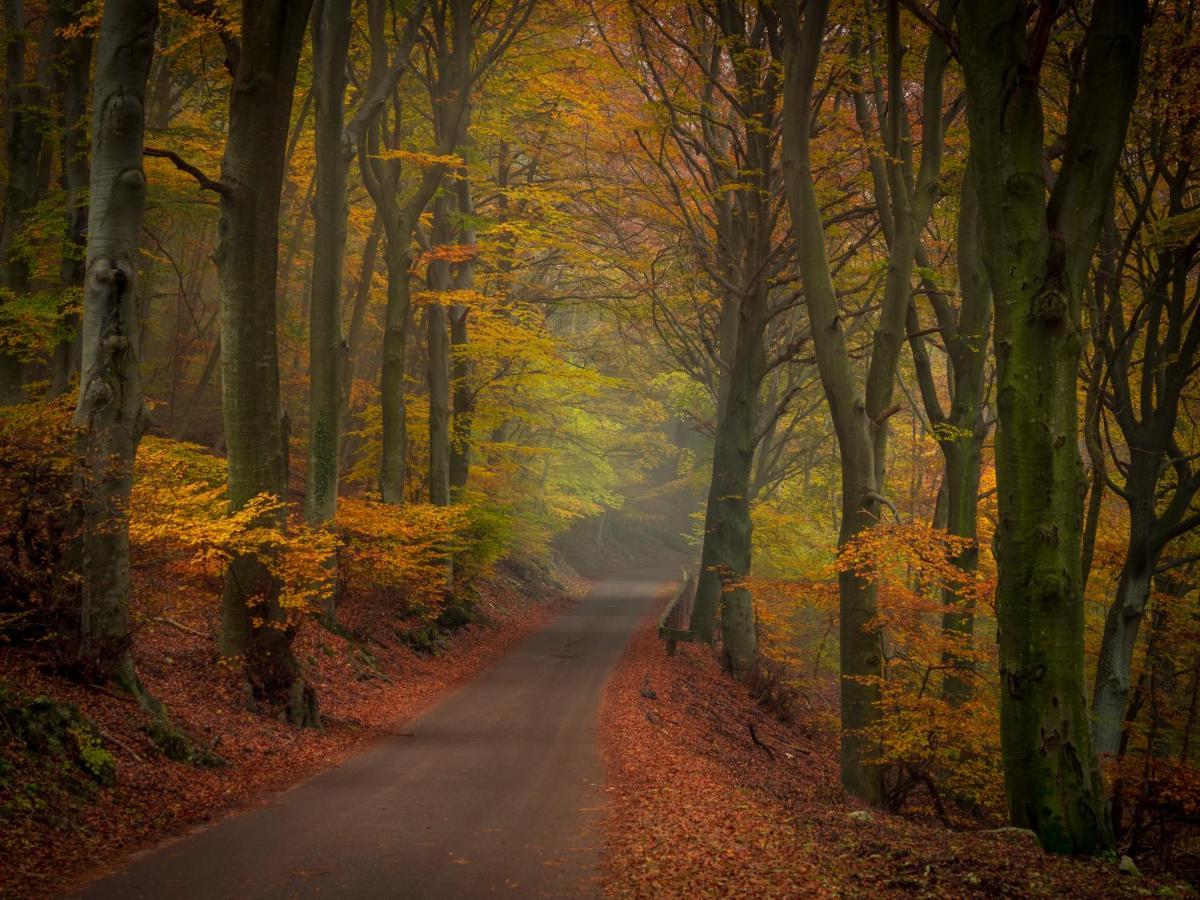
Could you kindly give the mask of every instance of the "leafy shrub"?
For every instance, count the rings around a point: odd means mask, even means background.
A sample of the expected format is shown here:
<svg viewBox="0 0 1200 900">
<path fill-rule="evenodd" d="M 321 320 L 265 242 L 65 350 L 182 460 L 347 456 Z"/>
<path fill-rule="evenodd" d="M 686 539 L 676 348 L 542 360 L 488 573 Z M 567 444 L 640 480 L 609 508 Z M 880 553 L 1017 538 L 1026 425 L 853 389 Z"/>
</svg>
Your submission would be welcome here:
<svg viewBox="0 0 1200 900">
<path fill-rule="evenodd" d="M 217 578 L 234 557 L 250 555 L 261 560 L 280 585 L 279 604 L 288 614 L 286 624 L 295 622 L 333 589 L 332 576 L 327 563 L 337 548 L 333 534 L 308 527 L 299 516 L 289 516 L 284 500 L 262 493 L 233 513 L 228 510 L 225 461 L 208 453 L 203 447 L 149 436 L 140 443 L 131 502 L 130 539 L 138 556 L 192 575 Z"/>
<path fill-rule="evenodd" d="M 876 761 L 886 767 L 885 787 L 891 809 L 899 811 L 915 793 L 927 792 L 939 814 L 945 817 L 947 798 L 972 811 L 1003 808 L 998 711 L 998 681 L 989 648 L 995 643 L 979 633 L 992 619 L 988 602 L 994 586 L 983 574 L 965 571 L 952 561 L 965 549 L 967 541 L 923 524 L 875 526 L 843 548 L 836 566 L 874 582 L 878 591 L 878 616 L 868 627 L 880 629 L 884 662 L 882 677 L 869 679 L 879 686 L 882 717 L 868 734 L 878 748 Z M 943 629 L 944 589 L 953 591 L 959 607 L 973 611 L 979 619 L 973 643 Z M 956 699 L 943 690 L 949 677 L 966 685 L 965 699 Z"/>
<path fill-rule="evenodd" d="M 72 409 L 66 400 L 22 404 L 0 410 L 0 639 L 23 641 L 53 639 L 71 627 L 68 602 L 72 581 L 63 574 L 69 569 L 67 557 L 71 543 L 73 498 L 73 449 L 76 432 L 72 422 Z"/>
</svg>

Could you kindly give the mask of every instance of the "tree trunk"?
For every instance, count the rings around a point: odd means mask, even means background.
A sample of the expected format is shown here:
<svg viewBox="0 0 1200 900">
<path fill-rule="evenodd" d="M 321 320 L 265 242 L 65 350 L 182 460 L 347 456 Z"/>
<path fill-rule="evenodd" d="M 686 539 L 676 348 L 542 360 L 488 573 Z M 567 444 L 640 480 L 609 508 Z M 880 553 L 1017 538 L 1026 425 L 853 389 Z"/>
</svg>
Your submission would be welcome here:
<svg viewBox="0 0 1200 900">
<path fill-rule="evenodd" d="M 1118 754 L 1130 699 L 1132 661 L 1141 622 L 1145 612 L 1161 547 L 1152 538 L 1155 529 L 1154 488 L 1157 470 L 1148 477 L 1136 478 L 1132 472 L 1125 489 L 1136 502 L 1131 506 L 1129 534 L 1124 564 L 1119 577 L 1115 598 L 1107 612 L 1104 631 L 1097 662 L 1092 711 L 1094 744 L 1097 754 Z"/>
<path fill-rule="evenodd" d="M 438 298 L 426 308 L 427 350 L 427 382 L 429 401 L 429 497 L 432 504 L 445 507 L 450 501 L 450 350 L 447 309 Z M 443 195 L 436 198 L 433 205 L 432 246 L 434 257 L 428 267 L 429 290 L 439 296 L 451 289 L 450 268 L 447 260 L 437 258 L 437 253 L 451 243 L 451 232 L 447 197 Z"/>
<path fill-rule="evenodd" d="M 991 323 L 992 297 L 982 256 L 978 199 L 969 170 L 965 176 L 957 237 L 957 258 L 962 301 L 952 340 L 944 337 L 951 353 L 952 397 L 950 412 L 943 425 L 947 426 L 938 437 L 945 464 L 946 505 L 946 528 L 949 534 L 969 541 L 965 549 L 952 560 L 965 574 L 975 572 L 978 560 L 977 533 L 978 500 L 983 446 L 989 430 L 983 416 L 987 346 Z M 967 650 L 974 642 L 974 611 L 967 600 L 949 588 L 943 591 L 943 634 Z M 942 684 L 943 697 L 953 704 L 962 704 L 971 697 L 971 679 L 955 674 L 973 668 L 968 656 L 948 649 L 942 662 L 949 667 Z"/>
<path fill-rule="evenodd" d="M 284 159 L 298 61 L 311 4 L 310 0 L 244 0 L 240 55 L 230 97 L 229 131 L 222 170 L 221 213 L 217 259 L 222 315 L 221 337 L 224 411 L 231 508 L 238 509 L 260 494 L 286 497 L 286 449 L 280 405 L 276 304 L 279 205 L 284 173 Z M 254 700 L 285 707 L 288 720 L 299 725 L 316 724 L 316 697 L 305 682 L 291 647 L 297 621 L 279 602 L 280 585 L 263 560 L 250 555 L 236 556 L 227 568 L 222 612 L 221 653 L 240 660 Z M 283 529 L 287 519 L 281 511 L 270 524 Z"/>
<path fill-rule="evenodd" d="M 346 73 L 351 27 L 350 0 L 320 0 L 313 22 L 315 66 L 314 89 L 316 112 L 316 185 L 314 247 L 310 308 L 310 375 L 309 452 L 304 514 L 311 525 L 330 523 L 336 514 L 341 436 L 342 373 L 345 351 L 341 330 L 342 283 L 347 227 L 347 180 L 353 150 L 344 139 L 344 100 L 347 81 Z"/>
<path fill-rule="evenodd" d="M 469 343 L 468 317 L 470 308 L 460 305 L 453 305 L 450 309 L 450 341 L 452 362 L 453 404 L 450 444 L 449 477 L 451 496 L 457 502 L 461 499 L 469 479 L 472 428 L 475 409 L 475 396 L 473 388 L 469 381 L 472 367 L 466 353 Z"/>
<path fill-rule="evenodd" d="M 79 655 L 82 668 L 93 677 L 112 678 L 130 693 L 142 694 L 130 655 L 128 506 L 136 448 L 146 423 L 139 373 L 137 274 L 146 189 L 142 160 L 145 89 L 153 54 L 158 15 L 158 0 L 107 0 L 101 25 L 95 83 L 90 200 L 94 224 L 88 233 L 82 349 L 83 376 L 74 421 L 80 429 L 78 452 L 80 463 L 81 519 L 75 554 L 79 567 L 80 612 Z"/>
<path fill-rule="evenodd" d="M 450 307 L 450 339 L 452 363 L 453 413 L 450 439 L 449 480 L 452 499 L 461 499 L 469 478 L 472 427 L 475 408 L 475 392 L 470 381 L 473 367 L 467 352 L 469 341 L 468 319 L 470 308 L 460 303 Z M 456 190 L 458 213 L 461 221 L 459 244 L 474 248 L 476 241 L 475 229 L 471 220 L 474 215 L 469 169 L 465 166 L 458 171 Z M 459 264 L 455 276 L 456 290 L 470 292 L 475 290 L 475 258 L 469 258 Z"/>
<path fill-rule="evenodd" d="M 450 396 L 449 387 L 449 340 L 446 308 L 440 303 L 433 301 L 426 310 L 428 365 L 430 458 L 429 463 L 429 497 L 432 504 L 445 507 L 450 502 L 449 457 Z"/>
<path fill-rule="evenodd" d="M 92 38 L 88 33 L 71 37 L 66 43 L 58 67 L 59 92 L 62 98 L 61 177 L 65 198 L 67 219 L 60 270 L 60 284 L 69 291 L 82 289 L 85 273 L 85 253 L 88 210 L 85 192 L 90 176 L 87 149 L 87 98 L 91 78 Z M 65 318 L 63 327 L 67 334 L 55 347 L 52 364 L 51 395 L 60 396 L 68 390 L 72 379 L 81 369 L 81 351 L 79 340 L 80 316 L 72 314 Z M 55 0 L 50 9 L 55 30 L 77 23 L 85 5 L 83 0 Z"/>
<path fill-rule="evenodd" d="M 1048 851 L 1094 852 L 1111 846 L 1113 838 L 1090 731 L 1083 667 L 1083 605 L 1080 560 L 1080 523 L 1085 486 L 1078 451 L 1077 382 L 1081 344 L 1080 301 L 1136 88 L 1143 5 L 1129 0 L 1098 0 L 1093 8 L 1080 89 L 1073 100 L 1062 167 L 1047 203 L 1044 167 L 1044 136 L 1038 78 L 1042 57 L 1027 36 L 1022 3 L 1011 1 L 959 5 L 960 54 L 968 95 L 968 113 L 982 217 L 986 261 L 995 302 L 998 421 L 995 450 L 999 508 L 996 548 L 999 573 L 997 596 L 1001 675 L 1001 743 L 1010 811 L 1014 824 L 1034 830 Z M 1039 18 L 1056 8 L 1043 6 Z"/>
<path fill-rule="evenodd" d="M 30 83 L 26 70 L 26 23 L 22 0 L 4 0 L 5 22 L 9 32 L 6 50 L 5 132 L 7 143 L 8 182 L 5 193 L 3 218 L 0 222 L 0 287 L 18 295 L 29 290 L 30 266 L 18 243 L 40 194 L 39 179 L 39 159 L 43 142 L 40 115 L 44 100 L 43 91 L 36 81 Z M 0 405 L 11 405 L 24 399 L 21 358 L 13 354 L 0 351 Z"/>
<path fill-rule="evenodd" d="M 700 572 L 691 621 L 699 639 L 712 642 L 717 609 L 721 614 L 723 655 L 726 668 L 739 679 L 748 672 L 756 657 L 756 632 L 751 593 L 743 582 L 750 572 L 752 531 L 750 485 L 758 419 L 758 391 L 764 365 L 763 331 L 768 300 L 764 290 L 745 298 L 741 304 L 733 357 L 729 372 L 727 401 L 717 427 L 708 500 Z"/>
<path fill-rule="evenodd" d="M 343 422 L 348 420 L 357 364 L 361 351 L 363 332 L 382 231 L 382 222 L 377 211 L 363 253 L 359 275 L 354 291 L 347 340 L 347 351 L 343 369 L 341 418 Z"/>
<path fill-rule="evenodd" d="M 880 521 L 888 418 L 895 410 L 891 405 L 898 359 L 910 306 L 911 278 L 918 233 L 927 220 L 934 195 L 942 150 L 939 131 L 926 127 L 930 141 L 923 150 L 920 175 L 911 187 L 903 167 L 904 104 L 889 101 L 885 143 L 893 152 L 873 161 L 881 222 L 888 237 L 889 255 L 882 303 L 865 384 L 861 387 L 848 351 L 826 247 L 821 211 L 813 180 L 810 147 L 814 82 L 828 11 L 826 0 L 809 0 L 801 23 L 798 10 L 788 5 L 783 11 L 784 36 L 783 169 L 816 361 L 838 443 L 842 480 L 839 550 Z M 871 759 L 879 752 L 868 731 L 879 722 L 879 682 L 882 676 L 881 636 L 876 626 L 877 590 L 873 580 L 858 571 L 839 572 L 841 691 L 841 781 L 848 791 L 875 805 L 883 799 L 882 771 Z M 901 97 L 899 8 L 894 1 L 887 6 L 889 100 Z M 926 69 L 926 93 L 940 98 L 945 49 Z M 940 101 L 933 115 L 940 121 Z"/>
<path fill-rule="evenodd" d="M 411 231 L 400 226 L 385 224 L 385 259 L 388 279 L 383 344 L 383 358 L 381 382 L 382 444 L 380 487 L 383 503 L 403 504 L 405 499 L 406 452 L 407 448 L 405 391 L 407 333 L 411 304 L 411 283 L 409 242 Z"/>
<path fill-rule="evenodd" d="M 389 297 L 385 317 L 381 393 L 382 433 L 380 487 L 383 503 L 399 504 L 405 501 L 406 410 L 405 401 L 407 331 L 411 312 L 411 242 L 419 220 L 441 183 L 444 165 L 428 166 L 414 191 L 403 204 L 399 204 L 400 173 L 398 160 L 382 158 L 380 150 L 397 147 L 401 132 L 400 122 L 394 122 L 391 135 L 380 121 L 401 67 L 388 65 L 388 45 L 385 27 L 389 5 L 383 0 L 368 0 L 367 10 L 371 48 L 371 68 L 365 105 L 355 120 L 360 167 L 364 181 L 383 221 Z M 400 58 L 407 58 L 426 4 L 418 0 L 411 11 Z M 466 100 L 465 93 L 438 112 L 454 121 L 452 135 L 457 133 L 457 118 Z M 440 140 L 437 152 L 445 156 L 454 148 Z M 470 47 L 462 47 L 463 58 L 469 60 Z"/>
</svg>

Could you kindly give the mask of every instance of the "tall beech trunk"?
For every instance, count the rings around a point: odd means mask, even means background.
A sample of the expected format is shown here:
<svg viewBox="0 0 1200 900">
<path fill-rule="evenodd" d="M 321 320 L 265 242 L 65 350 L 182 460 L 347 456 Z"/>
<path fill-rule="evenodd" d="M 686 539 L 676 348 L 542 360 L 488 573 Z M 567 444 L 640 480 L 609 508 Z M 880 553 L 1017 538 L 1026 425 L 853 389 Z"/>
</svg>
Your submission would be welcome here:
<svg viewBox="0 0 1200 900">
<path fill-rule="evenodd" d="M 427 348 L 427 381 L 429 405 L 429 500 L 435 506 L 447 506 L 450 501 L 450 348 L 447 309 L 439 300 L 429 303 L 425 313 Z M 452 243 L 447 196 L 441 195 L 433 203 L 432 249 L 434 256 L 428 267 L 429 290 L 436 295 L 445 294 L 451 286 L 448 260 L 437 258 L 437 251 Z"/>
<path fill-rule="evenodd" d="M 431 504 L 445 507 L 450 501 L 449 462 L 450 399 L 449 380 L 449 338 L 446 308 L 440 303 L 430 303 L 426 311 L 429 403 L 429 436 L 430 448 L 429 471 L 429 497 Z"/>
<path fill-rule="evenodd" d="M 760 9 L 752 20 L 739 3 L 721 0 L 709 12 L 716 27 L 712 38 L 725 46 L 736 98 L 733 148 L 701 117 L 700 129 L 710 178 L 723 187 L 711 201 L 711 213 L 717 229 L 716 254 L 709 275 L 719 287 L 722 302 L 716 348 L 717 381 L 713 388 L 718 410 L 701 557 L 691 623 L 699 640 L 713 642 L 719 613 L 724 668 L 738 679 L 749 673 L 757 658 L 757 636 L 752 594 L 746 584 L 752 566 L 752 480 L 755 450 L 761 439 L 762 403 L 760 395 L 767 369 L 766 331 L 773 314 L 771 306 L 780 242 L 774 228 L 780 185 L 776 157 L 778 74 L 767 55 L 775 27 L 772 17 Z M 704 74 L 705 84 L 715 91 L 727 58 L 714 53 Z"/>
<path fill-rule="evenodd" d="M 93 42 L 91 35 L 86 33 L 73 36 L 65 41 L 57 68 L 56 82 L 62 105 L 61 128 L 61 181 L 65 196 L 67 218 L 60 269 L 60 284 L 67 289 L 82 289 L 86 270 L 85 255 L 88 210 L 85 191 L 90 177 L 87 149 L 87 102 L 90 83 Z M 67 334 L 55 347 L 52 364 L 51 393 L 59 397 L 68 390 L 72 379 L 81 369 L 81 350 L 79 340 L 80 317 L 73 314 L 66 317 L 63 327 Z M 55 0 L 51 5 L 52 27 L 56 30 L 78 23 L 86 4 L 81 0 Z"/>
<path fill-rule="evenodd" d="M 1144 4 L 1130 0 L 1099 0 L 1093 5 L 1080 84 L 1072 101 L 1062 165 L 1047 201 L 1043 120 L 1038 78 L 1046 45 L 1035 36 L 1049 34 L 1058 5 L 1042 4 L 1033 25 L 1035 40 L 1026 33 L 1026 5 L 1018 0 L 973 0 L 960 4 L 957 11 L 972 149 L 983 224 L 985 259 L 994 296 L 998 415 L 996 458 L 999 511 L 996 545 L 999 579 L 997 595 L 1001 677 L 1001 743 L 1010 811 L 1014 824 L 1035 830 L 1045 848 L 1056 852 L 1093 853 L 1111 846 L 1113 838 L 1090 731 L 1083 667 L 1083 603 L 1080 564 L 1080 522 L 1085 485 L 1079 458 L 1077 384 L 1081 343 L 1081 298 L 1136 89 Z"/>
<path fill-rule="evenodd" d="M 1195 241 L 1173 246 L 1155 246 L 1152 253 L 1145 253 L 1145 235 L 1123 241 L 1118 253 L 1111 202 L 1106 210 L 1105 254 L 1096 281 L 1094 317 L 1101 326 L 1092 330 L 1095 343 L 1093 383 L 1108 385 L 1107 396 L 1094 398 L 1093 420 L 1088 423 L 1088 446 L 1104 466 L 1099 434 L 1101 412 L 1116 422 L 1129 455 L 1128 465 L 1117 467 L 1125 482 L 1111 487 L 1128 505 L 1129 523 L 1125 557 L 1115 597 L 1108 610 L 1098 657 L 1093 699 L 1093 735 L 1098 753 L 1121 755 L 1124 751 L 1123 733 L 1127 731 L 1132 661 L 1154 576 L 1164 574 L 1162 555 L 1173 541 L 1200 526 L 1200 515 L 1194 511 L 1194 499 L 1200 491 L 1200 469 L 1180 449 L 1180 402 L 1194 376 L 1200 352 L 1200 319 L 1193 301 L 1195 264 L 1200 253 Z M 1155 166 L 1166 187 L 1165 193 L 1154 178 L 1135 202 L 1147 202 L 1153 194 L 1165 195 L 1165 219 L 1182 215 L 1187 207 L 1191 159 L 1155 152 Z M 1127 315 L 1119 274 L 1133 267 L 1126 254 L 1137 254 L 1141 302 Z M 1168 560 L 1168 568 L 1188 563 Z"/>
<path fill-rule="evenodd" d="M 383 110 L 390 105 L 396 80 L 403 69 L 427 4 L 418 1 L 409 14 L 408 27 L 397 56 L 399 63 L 389 67 L 386 26 L 388 5 L 384 0 L 367 0 L 368 28 L 371 46 L 371 64 L 366 101 L 354 124 L 360 165 L 364 181 L 383 223 L 384 253 L 388 284 L 384 329 L 381 386 L 382 442 L 379 485 L 383 503 L 400 504 L 405 503 L 406 435 L 405 381 L 408 329 L 411 316 L 412 241 L 421 216 L 437 192 L 446 166 L 437 164 L 426 168 L 415 189 L 407 198 L 400 197 L 401 175 L 399 159 L 391 158 L 384 151 L 398 147 L 402 136 L 400 122 L 385 123 Z M 437 154 L 444 157 L 453 151 L 453 137 L 466 100 L 465 93 L 448 98 L 438 114 L 452 123 L 451 135 L 439 134 Z M 460 65 L 469 65 L 470 46 L 455 50 Z"/>
<path fill-rule="evenodd" d="M 454 303 L 450 308 L 450 330 L 452 393 L 453 404 L 450 441 L 449 480 L 452 500 L 460 500 L 468 482 L 470 465 L 471 437 L 475 407 L 475 392 L 470 380 L 473 368 L 467 352 L 469 344 L 469 306 Z M 460 219 L 460 244 L 474 248 L 476 241 L 476 235 L 472 219 L 474 212 L 469 171 L 464 165 L 457 173 L 456 194 L 458 215 Z M 473 256 L 458 264 L 454 280 L 456 290 L 470 292 L 475 291 L 475 262 Z M 465 123 L 462 132 L 466 133 Z"/>
<path fill-rule="evenodd" d="M 351 24 L 351 0 L 319 0 L 313 19 L 316 173 L 315 226 L 310 308 L 310 365 L 309 454 L 305 501 L 306 519 L 315 526 L 332 521 L 336 513 L 341 439 L 342 382 L 345 348 L 341 328 L 342 285 L 348 214 L 347 189 L 349 167 L 354 147 L 344 140 L 344 109 Z"/>
<path fill-rule="evenodd" d="M 74 424 L 80 429 L 78 444 L 81 519 L 75 554 L 80 579 L 78 656 L 82 667 L 91 677 L 112 678 L 129 692 L 142 695 L 130 653 L 128 507 L 136 448 L 147 422 L 139 375 L 137 276 L 146 187 L 143 165 L 144 101 L 158 18 L 158 0 L 107 0 L 101 22 L 95 82 L 90 200 L 94 226 L 88 230 L 82 348 L 82 377 Z"/>
<path fill-rule="evenodd" d="M 405 389 L 407 336 L 411 309 L 411 256 L 408 246 L 413 229 L 397 224 L 385 226 L 385 260 L 388 282 L 383 341 L 383 356 L 381 380 L 382 452 L 380 478 L 380 491 L 383 503 L 400 504 L 405 502 L 406 451 L 407 446 Z"/>
<path fill-rule="evenodd" d="M 747 674 L 757 657 L 756 634 L 752 596 L 743 581 L 750 572 L 752 533 L 750 487 L 759 411 L 758 393 L 764 367 L 764 331 L 767 314 L 767 296 L 765 288 L 756 295 L 745 297 L 739 307 L 739 318 L 724 412 L 718 423 L 713 452 L 713 463 L 706 511 L 701 566 L 694 609 L 703 604 L 706 609 L 720 608 L 723 659 L 726 669 L 739 678 Z M 702 611 L 699 622 L 711 621 Z"/>
<path fill-rule="evenodd" d="M 4 195 L 3 217 L 0 221 L 0 287 L 16 295 L 29 291 L 30 265 L 19 246 L 19 239 L 41 194 L 39 168 L 43 139 L 40 117 L 45 100 L 42 85 L 28 79 L 26 59 L 27 41 L 25 34 L 27 24 L 22 0 L 4 0 L 5 25 L 8 30 L 6 52 L 5 135 L 7 146 L 8 180 Z M 0 405 L 9 405 L 23 401 L 22 362 L 18 356 L 0 351 Z"/>
<path fill-rule="evenodd" d="M 448 472 L 451 498 L 457 502 L 461 499 L 468 483 L 470 468 L 471 436 L 475 406 L 475 395 L 470 380 L 472 367 L 466 353 L 469 345 L 468 307 L 456 304 L 449 309 L 452 391 L 452 411 L 449 468 Z"/>
<path fill-rule="evenodd" d="M 991 327 L 991 292 L 981 254 L 980 219 L 978 201 L 969 164 L 964 177 L 957 232 L 956 251 L 961 299 L 957 313 L 935 283 L 925 282 L 949 359 L 950 410 L 942 407 L 914 302 L 910 307 L 909 339 L 922 400 L 943 457 L 945 471 L 937 507 L 942 518 L 934 524 L 968 543 L 952 562 L 965 572 L 974 572 L 978 563 L 977 530 L 978 494 L 981 474 L 982 450 L 988 431 L 984 410 L 986 349 Z M 971 680 L 964 673 L 973 667 L 967 652 L 974 640 L 974 614 L 969 598 L 959 596 L 953 588 L 943 589 L 943 634 L 954 644 L 944 654 L 943 698 L 957 705 L 971 697 Z"/>
<path fill-rule="evenodd" d="M 230 97 L 229 130 L 222 167 L 219 242 L 216 255 L 221 302 L 221 354 L 230 505 L 237 510 L 259 494 L 287 495 L 286 434 L 280 406 L 276 302 L 278 219 L 290 115 L 298 63 L 311 4 L 310 0 L 243 0 L 240 50 Z M 245 554 L 234 558 L 226 571 L 220 647 L 223 656 L 240 659 L 253 699 L 285 707 L 288 720 L 297 725 L 316 725 L 316 697 L 305 682 L 291 647 L 296 623 L 279 602 L 279 582 L 261 559 Z M 272 523 L 281 529 L 287 524 L 282 510 Z"/>
<path fill-rule="evenodd" d="M 1130 705 L 1132 662 L 1140 625 L 1145 613 L 1161 548 L 1154 539 L 1155 525 L 1153 502 L 1154 477 L 1147 490 L 1130 509 L 1130 528 L 1125 560 L 1120 573 L 1114 599 L 1108 610 L 1097 666 L 1092 712 L 1095 749 L 1099 754 L 1118 755 L 1127 712 Z M 1129 491 L 1138 490 L 1131 478 L 1128 483 Z"/>
<path fill-rule="evenodd" d="M 350 402 L 359 358 L 362 350 L 363 332 L 382 233 L 382 222 L 377 212 L 363 251 L 359 275 L 354 289 L 347 338 L 347 351 L 342 372 L 342 403 L 341 420 L 346 421 L 350 413 Z"/>
<path fill-rule="evenodd" d="M 926 116 L 919 173 L 910 174 L 911 158 L 903 146 L 908 132 L 900 67 L 902 52 L 898 0 L 887 3 L 887 115 L 880 124 L 886 156 L 873 151 L 871 165 L 889 252 L 883 297 L 865 381 L 861 385 L 849 353 L 825 243 L 821 210 L 814 185 L 810 152 L 814 83 L 828 12 L 827 0 L 810 0 L 802 14 L 791 4 L 782 9 L 784 80 L 783 169 L 816 360 L 838 443 L 842 487 L 839 549 L 879 522 L 883 506 L 887 432 L 898 361 L 910 308 L 912 272 L 920 233 L 928 219 L 935 199 L 942 155 L 941 114 L 942 79 L 948 54 L 938 38 L 932 37 L 925 73 Z M 841 736 L 841 781 L 850 792 L 875 805 L 883 800 L 882 771 L 872 760 L 879 750 L 866 734 L 879 721 L 879 680 L 882 675 L 882 638 L 876 626 L 877 590 L 873 580 L 856 571 L 839 572 Z M 862 122 L 867 114 L 859 98 L 857 111 Z M 946 15 L 946 4 L 940 5 L 939 16 Z"/>
</svg>

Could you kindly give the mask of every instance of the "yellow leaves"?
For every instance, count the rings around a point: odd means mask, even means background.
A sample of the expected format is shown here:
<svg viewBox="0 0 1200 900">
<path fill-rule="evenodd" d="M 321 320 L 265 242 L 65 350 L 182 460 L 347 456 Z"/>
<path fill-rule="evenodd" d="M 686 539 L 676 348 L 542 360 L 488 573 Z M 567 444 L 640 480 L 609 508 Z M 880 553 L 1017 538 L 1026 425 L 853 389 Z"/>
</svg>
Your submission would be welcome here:
<svg viewBox="0 0 1200 900">
<path fill-rule="evenodd" d="M 413 292 L 413 303 L 418 307 L 434 303 L 439 303 L 449 306 L 456 305 L 475 309 L 486 308 L 491 304 L 491 300 L 479 291 L 460 289 L 441 291 L 419 291 Z"/>
<path fill-rule="evenodd" d="M 59 341 L 71 335 L 66 323 L 68 315 L 80 313 L 83 292 L 77 287 L 64 288 L 16 294 L 6 289 L 0 289 L 0 350 L 28 361 L 36 360 L 53 348 Z"/>
<path fill-rule="evenodd" d="M 450 168 L 462 166 L 465 161 L 459 156 L 454 154 L 442 155 L 426 152 L 401 149 L 381 150 L 374 158 L 385 160 L 396 160 L 426 169 L 441 167 Z"/>
<path fill-rule="evenodd" d="M 200 447 L 149 436 L 140 444 L 131 501 L 129 527 L 131 544 L 139 553 L 150 553 L 186 573 L 214 577 L 220 574 L 233 558 L 247 556 L 259 559 L 277 579 L 280 590 L 278 601 L 282 608 L 298 615 L 331 590 L 329 561 L 336 549 L 336 538 L 326 531 L 311 529 L 298 519 L 289 523 L 285 502 L 266 493 L 253 498 L 237 511 L 229 512 L 223 462 Z"/>
</svg>

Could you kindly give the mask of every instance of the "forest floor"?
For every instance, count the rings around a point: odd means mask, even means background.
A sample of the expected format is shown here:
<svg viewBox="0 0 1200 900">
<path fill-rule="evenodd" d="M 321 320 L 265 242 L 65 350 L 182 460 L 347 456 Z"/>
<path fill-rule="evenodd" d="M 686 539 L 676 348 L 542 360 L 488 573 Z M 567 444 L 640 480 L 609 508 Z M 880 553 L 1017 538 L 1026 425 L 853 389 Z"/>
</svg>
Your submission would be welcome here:
<svg viewBox="0 0 1200 900">
<path fill-rule="evenodd" d="M 761 707 L 743 686 L 731 686 L 709 648 L 685 644 L 670 658 L 651 619 L 636 632 L 606 691 L 600 724 L 610 800 L 603 882 L 607 896 L 668 897 L 1029 897 L 1103 897 L 1196 896 L 1186 885 L 1119 873 L 1114 863 L 1056 857 L 1042 852 L 1030 833 L 1012 829 L 949 830 L 935 820 L 868 811 L 845 795 L 838 782 L 837 739 L 831 716 L 797 714 L 789 725 Z"/>
<path fill-rule="evenodd" d="M 416 653 L 391 629 L 369 619 L 388 621 L 388 611 L 373 604 L 349 605 L 341 612 L 370 638 L 361 644 L 316 626 L 306 626 L 297 639 L 297 651 L 320 698 L 323 729 L 299 731 L 246 709 L 238 679 L 218 664 L 211 635 L 216 632 L 216 603 L 170 602 L 183 587 L 159 580 L 143 589 L 159 597 L 158 614 L 139 633 L 134 650 L 139 673 L 148 690 L 166 704 L 173 721 L 221 756 L 226 764 L 206 769 L 165 758 L 146 731 L 153 719 L 124 695 L 82 686 L 44 672 L 45 655 L 7 650 L 0 656 L 0 702 L 44 697 L 74 706 L 99 729 L 101 747 L 115 762 L 115 783 L 107 788 L 65 772 L 62 760 L 49 753 L 34 759 L 0 736 L 0 897 L 42 897 L 56 894 L 93 875 L 119 867 L 131 854 L 229 812 L 264 800 L 357 753 L 468 680 L 526 636 L 542 627 L 585 589 L 582 580 L 555 573 L 568 587 L 506 563 L 479 585 L 478 620 L 445 637 L 435 655 Z"/>
</svg>

